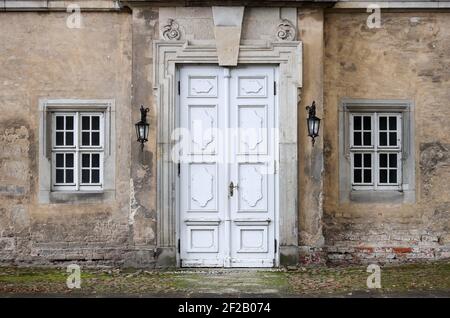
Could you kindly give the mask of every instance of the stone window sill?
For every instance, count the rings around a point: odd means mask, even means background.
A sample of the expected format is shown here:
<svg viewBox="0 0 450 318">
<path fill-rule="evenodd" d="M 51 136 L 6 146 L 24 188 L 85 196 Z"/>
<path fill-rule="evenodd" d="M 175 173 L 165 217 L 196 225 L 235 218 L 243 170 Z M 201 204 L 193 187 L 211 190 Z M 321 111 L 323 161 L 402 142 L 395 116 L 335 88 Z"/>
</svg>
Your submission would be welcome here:
<svg viewBox="0 0 450 318">
<path fill-rule="evenodd" d="M 350 193 L 350 201 L 356 203 L 398 203 L 400 204 L 410 202 L 413 191 L 409 190 L 408 191 L 402 190 L 385 190 L 381 191 L 367 190 L 351 190 Z"/>
<path fill-rule="evenodd" d="M 40 203 L 59 204 L 84 204 L 89 203 L 94 204 L 112 202 L 115 198 L 115 191 L 111 190 L 98 190 L 94 191 L 44 191 L 40 193 Z"/>
</svg>

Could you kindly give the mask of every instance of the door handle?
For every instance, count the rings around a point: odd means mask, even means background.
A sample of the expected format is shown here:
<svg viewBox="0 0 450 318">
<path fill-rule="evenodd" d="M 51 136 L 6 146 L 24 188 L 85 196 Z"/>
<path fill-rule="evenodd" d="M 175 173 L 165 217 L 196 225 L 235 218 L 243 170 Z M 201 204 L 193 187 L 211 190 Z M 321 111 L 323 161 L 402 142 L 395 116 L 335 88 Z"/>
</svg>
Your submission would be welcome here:
<svg viewBox="0 0 450 318">
<path fill-rule="evenodd" d="M 239 188 L 237 184 L 235 186 L 233 182 L 230 182 L 229 187 L 229 197 L 232 197 L 234 193 L 234 189 L 238 189 Z"/>
</svg>

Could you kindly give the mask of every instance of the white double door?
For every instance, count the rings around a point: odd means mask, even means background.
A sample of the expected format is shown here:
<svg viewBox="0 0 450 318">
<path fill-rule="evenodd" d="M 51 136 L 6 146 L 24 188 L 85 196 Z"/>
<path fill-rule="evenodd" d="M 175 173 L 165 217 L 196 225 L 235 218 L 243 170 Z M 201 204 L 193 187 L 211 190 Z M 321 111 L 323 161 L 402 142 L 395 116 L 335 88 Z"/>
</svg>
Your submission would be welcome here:
<svg viewBox="0 0 450 318">
<path fill-rule="evenodd" d="M 182 267 L 272 267 L 277 264 L 276 217 L 276 162 L 278 146 L 276 132 L 276 85 L 275 80 L 276 68 L 271 66 L 250 66 L 231 68 L 212 66 L 186 66 L 179 69 L 179 119 L 181 138 L 179 144 L 180 163 L 178 167 L 179 181 L 177 186 L 179 219 L 178 218 L 180 262 Z"/>
</svg>

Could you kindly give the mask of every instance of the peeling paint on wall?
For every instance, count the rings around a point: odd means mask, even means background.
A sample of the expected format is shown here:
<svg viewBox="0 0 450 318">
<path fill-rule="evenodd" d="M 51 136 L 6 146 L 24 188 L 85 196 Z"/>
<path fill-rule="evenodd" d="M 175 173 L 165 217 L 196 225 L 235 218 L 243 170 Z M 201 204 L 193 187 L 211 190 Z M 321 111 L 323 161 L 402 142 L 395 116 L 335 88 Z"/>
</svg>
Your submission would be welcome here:
<svg viewBox="0 0 450 318">
<path fill-rule="evenodd" d="M 133 225 L 135 221 L 135 216 L 137 213 L 139 209 L 139 205 L 135 197 L 135 195 L 134 182 L 132 178 L 130 180 L 130 210 L 128 219 L 128 223 L 129 225 Z"/>
</svg>

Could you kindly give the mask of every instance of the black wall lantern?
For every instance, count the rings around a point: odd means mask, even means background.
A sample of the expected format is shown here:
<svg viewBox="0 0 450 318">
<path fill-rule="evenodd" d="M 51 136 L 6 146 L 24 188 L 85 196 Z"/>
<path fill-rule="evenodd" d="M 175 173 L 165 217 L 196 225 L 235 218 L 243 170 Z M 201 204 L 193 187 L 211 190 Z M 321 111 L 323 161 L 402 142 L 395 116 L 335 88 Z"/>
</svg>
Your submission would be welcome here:
<svg viewBox="0 0 450 318">
<path fill-rule="evenodd" d="M 137 139 L 137 141 L 141 143 L 141 150 L 143 150 L 144 144 L 144 143 L 148 141 L 149 128 L 149 124 L 147 121 L 147 113 L 149 110 L 149 108 L 144 108 L 142 104 L 140 108 L 141 116 L 141 120 L 135 124 Z"/>
<path fill-rule="evenodd" d="M 311 106 L 307 106 L 306 108 L 307 112 L 308 110 L 309 116 L 307 119 L 308 137 L 309 135 L 312 139 L 312 144 L 314 147 L 315 139 L 318 135 L 319 137 L 320 122 L 320 118 L 316 117 L 316 107 L 315 102 L 314 100 Z"/>
</svg>

